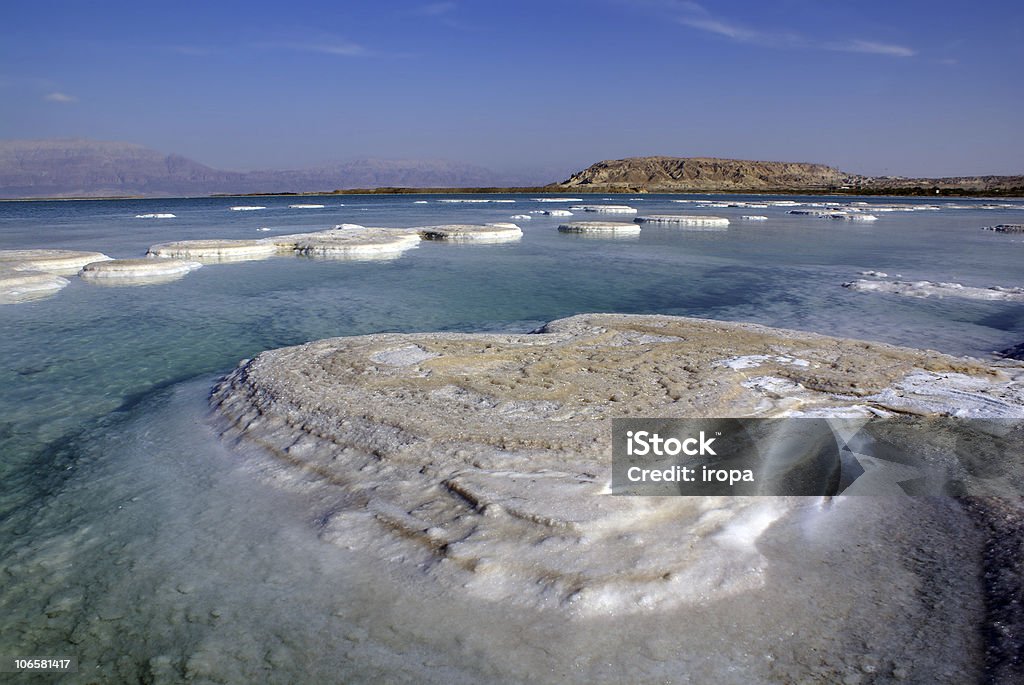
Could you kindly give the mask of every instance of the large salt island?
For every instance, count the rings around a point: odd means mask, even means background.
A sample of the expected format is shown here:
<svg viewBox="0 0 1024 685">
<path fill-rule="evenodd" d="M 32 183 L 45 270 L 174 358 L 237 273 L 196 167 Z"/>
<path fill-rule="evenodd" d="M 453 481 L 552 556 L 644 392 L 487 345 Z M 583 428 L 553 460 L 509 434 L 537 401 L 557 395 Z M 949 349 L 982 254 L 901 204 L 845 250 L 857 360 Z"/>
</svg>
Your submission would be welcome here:
<svg viewBox="0 0 1024 685">
<path fill-rule="evenodd" d="M 263 353 L 244 363 L 216 388 L 211 398 L 227 438 L 267 455 L 257 471 L 273 482 L 333 504 L 316 519 L 322 538 L 375 559 L 397 577 L 496 606 L 579 622 L 580 629 L 603 616 L 645 615 L 653 626 L 672 624 L 673 644 L 701 643 L 712 625 L 734 621 L 769 633 L 783 616 L 793 638 L 779 646 L 768 670 L 781 681 L 806 672 L 805 660 L 829 653 L 828 673 L 838 680 L 877 670 L 972 682 L 979 672 L 983 648 L 976 638 L 984 590 L 977 572 L 987 539 L 955 500 L 847 498 L 830 506 L 816 498 L 646 498 L 609 495 L 611 417 L 868 416 L 908 413 L 1014 418 L 1024 417 L 1024 364 L 991 362 L 745 324 L 661 316 L 582 315 L 550 323 L 536 334 L 387 334 L 331 339 Z M 663 656 L 681 669 L 686 652 Z M 807 610 L 808 597 L 823 598 L 818 610 Z"/>
</svg>

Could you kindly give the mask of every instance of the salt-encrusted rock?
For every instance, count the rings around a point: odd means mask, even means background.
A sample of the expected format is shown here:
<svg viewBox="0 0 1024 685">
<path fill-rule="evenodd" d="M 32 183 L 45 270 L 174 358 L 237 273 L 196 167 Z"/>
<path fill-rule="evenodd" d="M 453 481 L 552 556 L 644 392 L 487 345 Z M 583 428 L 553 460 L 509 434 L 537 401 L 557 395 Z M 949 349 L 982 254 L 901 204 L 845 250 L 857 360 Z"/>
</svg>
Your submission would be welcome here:
<svg viewBox="0 0 1024 685">
<path fill-rule="evenodd" d="M 265 240 L 230 240 L 209 239 L 205 240 L 189 240 L 157 244 L 150 247 L 146 256 L 182 259 L 210 263 L 264 259 L 276 254 L 280 251 L 273 242 Z"/>
<path fill-rule="evenodd" d="M 818 217 L 822 216 L 826 216 L 835 212 L 835 210 L 829 209 L 822 209 L 795 209 L 787 211 L 788 214 L 795 215 L 814 216 Z"/>
<path fill-rule="evenodd" d="M 596 213 L 634 214 L 638 213 L 635 208 L 623 205 L 572 205 L 569 210 Z"/>
<path fill-rule="evenodd" d="M 767 221 L 769 217 L 762 215 L 744 215 L 740 218 L 747 221 Z"/>
<path fill-rule="evenodd" d="M 370 550 L 395 564 L 395 573 L 425 573 L 448 590 L 500 602 L 536 607 L 564 605 L 565 611 L 603 615 L 706 601 L 759 588 L 771 574 L 757 540 L 773 521 L 807 503 L 800 498 L 609 497 L 611 418 L 616 417 L 694 417 L 820 415 L 869 416 L 890 411 L 955 414 L 967 406 L 978 416 L 1024 417 L 1024 388 L 1011 375 L 983 363 L 927 352 L 750 325 L 661 316 L 583 315 L 550 323 L 537 334 L 388 334 L 327 340 L 262 353 L 238 368 L 214 390 L 211 401 L 227 425 L 224 436 L 269 451 L 270 464 L 257 461 L 259 471 L 282 485 L 316 491 L 332 506 L 317 520 L 324 538 L 351 549 Z"/>
<path fill-rule="evenodd" d="M 950 283 L 923 281 L 886 281 L 876 280 L 872 281 L 860 279 L 843 284 L 843 287 L 862 292 L 879 292 L 924 298 L 929 297 L 952 297 L 982 300 L 1024 301 L 1024 288 L 995 286 L 986 288 L 967 286 L 957 283 Z"/>
<path fill-rule="evenodd" d="M 522 230 L 514 223 L 492 223 L 483 225 L 475 225 L 457 224 L 421 227 L 415 229 L 424 240 L 459 242 L 503 242 L 519 240 L 522 236 Z"/>
<path fill-rule="evenodd" d="M 649 215 L 637 217 L 633 220 L 638 223 L 671 226 L 702 227 L 725 227 L 729 225 L 729 219 L 721 217 L 704 215 Z"/>
<path fill-rule="evenodd" d="M 135 218 L 150 219 L 159 219 L 176 218 L 176 215 L 172 213 L 147 213 L 145 214 L 140 214 L 135 216 Z"/>
<path fill-rule="evenodd" d="M 190 272 L 202 266 L 199 262 L 165 258 L 147 257 L 148 258 L 110 260 L 91 263 L 84 266 L 79 274 L 82 279 L 93 284 L 119 286 L 144 285 L 170 282 L 181 278 Z"/>
<path fill-rule="evenodd" d="M 987 230 L 1002 233 L 1024 233 L 1024 224 L 998 224 L 998 225 L 983 227 L 983 230 Z"/>
<path fill-rule="evenodd" d="M 573 216 L 573 212 L 566 210 L 556 209 L 554 210 L 541 210 L 537 213 L 548 216 L 564 217 L 569 216 Z"/>
<path fill-rule="evenodd" d="M 545 203 L 556 203 L 577 202 L 581 202 L 583 198 L 555 197 L 551 198 L 533 198 L 532 197 L 533 201 Z"/>
<path fill-rule="evenodd" d="M 0 250 L 0 268 L 16 271 L 37 271 L 60 275 L 75 275 L 84 265 L 94 262 L 111 259 L 107 255 L 97 252 L 54 249 L 25 249 L 23 250 Z"/>
<path fill-rule="evenodd" d="M 514 220 L 532 220 L 532 216 L 528 214 L 517 214 L 509 217 Z"/>
<path fill-rule="evenodd" d="M 572 233 L 593 234 L 634 235 L 640 233 L 641 227 L 635 223 L 617 222 L 586 221 L 582 222 L 571 222 L 559 225 L 558 230 L 562 232 Z"/>
<path fill-rule="evenodd" d="M 264 206 L 233 206 L 229 208 L 232 211 L 250 211 L 263 210 L 267 208 Z"/>
<path fill-rule="evenodd" d="M 51 273 L 32 271 L 17 271 L 8 267 L 0 266 L 0 304 L 12 304 L 45 298 L 53 295 L 69 284 L 68 279 Z"/>
<path fill-rule="evenodd" d="M 333 229 L 310 233 L 276 236 L 266 240 L 281 249 L 305 256 L 335 259 L 389 259 L 398 257 L 407 250 L 415 248 L 420 244 L 420 237 L 415 229 L 404 229 L 369 227 L 355 225 L 343 224 Z"/>
<path fill-rule="evenodd" d="M 861 222 L 872 222 L 877 220 L 877 217 L 873 215 L 859 212 L 853 212 L 841 211 L 839 212 L 830 212 L 820 215 L 823 218 L 838 220 L 843 220 Z"/>
<path fill-rule="evenodd" d="M 290 204 L 288 208 L 299 209 L 321 209 L 326 206 L 322 204 Z"/>
</svg>

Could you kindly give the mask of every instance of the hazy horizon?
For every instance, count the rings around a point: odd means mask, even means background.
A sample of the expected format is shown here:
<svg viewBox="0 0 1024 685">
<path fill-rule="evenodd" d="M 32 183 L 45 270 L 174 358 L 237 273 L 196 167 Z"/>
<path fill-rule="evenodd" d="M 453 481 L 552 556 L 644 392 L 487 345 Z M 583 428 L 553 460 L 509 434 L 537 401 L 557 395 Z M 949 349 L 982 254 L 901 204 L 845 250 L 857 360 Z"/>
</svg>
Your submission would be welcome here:
<svg viewBox="0 0 1024 685">
<path fill-rule="evenodd" d="M 155 6 L 111 2 L 99 9 L 62 1 L 11 6 L 0 32 L 0 139 L 78 138 L 135 143 L 223 170 L 300 169 L 359 159 L 447 160 L 470 163 L 498 172 L 563 174 L 600 160 L 649 155 L 820 162 L 855 174 L 925 176 L 1024 173 L 1024 143 L 1017 123 L 1024 99 L 1018 68 L 1024 61 L 1024 8 L 1006 1 L 971 6 L 949 3 L 819 3 L 797 0 L 773 3 L 636 0 L 528 2 L 508 6 L 466 2 L 300 3 L 283 12 L 269 3 Z"/>
</svg>

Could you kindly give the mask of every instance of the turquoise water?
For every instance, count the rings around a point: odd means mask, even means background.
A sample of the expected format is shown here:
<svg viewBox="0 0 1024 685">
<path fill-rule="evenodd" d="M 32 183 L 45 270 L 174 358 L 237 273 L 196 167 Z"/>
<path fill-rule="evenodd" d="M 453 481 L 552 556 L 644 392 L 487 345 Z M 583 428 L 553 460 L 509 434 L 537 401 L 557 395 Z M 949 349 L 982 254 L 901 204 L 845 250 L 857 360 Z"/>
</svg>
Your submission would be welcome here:
<svg viewBox="0 0 1024 685">
<path fill-rule="evenodd" d="M 18 560 L 8 564 L 0 653 L 80 651 L 112 678 L 131 680 L 137 666 L 188 642 L 184 632 L 163 631 L 159 651 L 147 646 L 155 619 L 136 604 L 167 579 L 135 580 L 131 597 L 111 590 L 132 566 L 160 575 L 143 561 L 156 543 L 162 563 L 200 564 L 207 576 L 218 574 L 218 558 L 211 560 L 180 538 L 215 539 L 218 525 L 195 510 L 236 475 L 204 475 L 207 469 L 235 469 L 232 458 L 216 452 L 200 408 L 214 378 L 262 350 L 327 337 L 394 331 L 532 330 L 548 320 L 583 312 L 659 313 L 745 321 L 979 356 L 1024 341 L 1024 304 L 857 293 L 840 286 L 869 269 L 911 280 L 949 281 L 974 286 L 1024 286 L 1024 238 L 978 230 L 985 225 L 1022 222 L 1024 201 L 988 210 L 980 200 L 864 200 L 869 203 L 935 204 L 938 211 L 880 213 L 872 224 L 789 215 L 784 207 L 698 209 L 670 201 L 687 196 L 620 196 L 610 200 L 649 213 L 695 212 L 729 217 L 733 224 L 723 233 L 646 227 L 638 238 L 600 239 L 561 234 L 554 229 L 564 218 L 533 215 L 518 243 L 474 246 L 425 243 L 390 262 L 327 261 L 288 257 L 204 267 L 175 283 L 142 287 L 99 288 L 77 280 L 51 299 L 0 307 L 0 389 L 0 558 Z M 0 249 L 51 247 L 102 251 L 113 257 L 139 257 L 156 242 L 202 238 L 254 238 L 327 228 L 342 222 L 391 227 L 508 221 L 510 215 L 568 206 L 508 195 L 514 204 L 451 204 L 432 196 L 248 198 L 0 203 Z M 130 611 L 141 615 L 127 635 L 131 663 L 117 665 L 119 656 L 69 640 L 77 625 L 91 625 L 93 615 Z M 117 512 L 139 506 L 133 497 L 160 504 L 136 530 Z M 46 615 L 61 587 L 76 588 L 66 610 Z M 228 207 L 241 204 L 266 205 L 266 210 L 233 213 Z M 176 219 L 137 219 L 136 214 L 171 211 Z M 383 663 L 352 678 L 395 673 Z M 245 517 L 244 497 L 221 514 Z M 288 209 L 295 202 L 324 203 L 325 209 Z M 769 221 L 744 222 L 744 214 L 765 214 Z M 257 525 L 242 534 L 263 536 L 266 527 Z M 261 486 L 234 483 L 234 493 Z M 578 213 L 571 220 L 609 218 Z M 784 198 L 817 203 L 827 198 Z"/>
</svg>

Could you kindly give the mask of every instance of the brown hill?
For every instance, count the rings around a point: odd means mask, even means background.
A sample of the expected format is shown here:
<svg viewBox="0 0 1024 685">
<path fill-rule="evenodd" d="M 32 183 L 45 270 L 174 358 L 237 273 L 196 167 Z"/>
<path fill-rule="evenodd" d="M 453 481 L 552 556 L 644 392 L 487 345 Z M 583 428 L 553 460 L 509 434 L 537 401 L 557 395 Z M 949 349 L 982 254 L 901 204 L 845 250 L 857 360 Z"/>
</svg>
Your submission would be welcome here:
<svg viewBox="0 0 1024 685">
<path fill-rule="evenodd" d="M 738 160 L 713 158 L 678 158 L 657 156 L 602 161 L 574 174 L 561 185 L 566 188 L 639 191 L 660 192 L 742 191 L 791 191 L 798 190 L 819 191 L 851 184 L 860 178 L 821 164 Z"/>
</svg>

